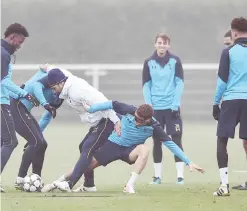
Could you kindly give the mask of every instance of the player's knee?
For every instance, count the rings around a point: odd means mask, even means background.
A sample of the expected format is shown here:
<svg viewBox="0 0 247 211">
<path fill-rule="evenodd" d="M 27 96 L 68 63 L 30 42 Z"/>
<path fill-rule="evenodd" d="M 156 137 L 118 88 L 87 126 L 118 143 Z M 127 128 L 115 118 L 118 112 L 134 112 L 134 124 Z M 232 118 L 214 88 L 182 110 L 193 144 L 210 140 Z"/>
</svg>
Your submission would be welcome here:
<svg viewBox="0 0 247 211">
<path fill-rule="evenodd" d="M 13 151 L 18 145 L 18 141 L 13 141 L 9 143 L 4 143 L 1 145 L 12 149 Z"/>
<path fill-rule="evenodd" d="M 40 141 L 36 144 L 36 146 L 34 147 L 44 150 L 46 150 L 48 146 L 47 142 L 44 140 Z"/>
<path fill-rule="evenodd" d="M 139 156 L 144 157 L 142 158 L 147 158 L 149 154 L 149 149 L 146 145 L 142 144 L 144 145 L 140 145 L 139 148 L 140 148 L 139 151 Z"/>
</svg>

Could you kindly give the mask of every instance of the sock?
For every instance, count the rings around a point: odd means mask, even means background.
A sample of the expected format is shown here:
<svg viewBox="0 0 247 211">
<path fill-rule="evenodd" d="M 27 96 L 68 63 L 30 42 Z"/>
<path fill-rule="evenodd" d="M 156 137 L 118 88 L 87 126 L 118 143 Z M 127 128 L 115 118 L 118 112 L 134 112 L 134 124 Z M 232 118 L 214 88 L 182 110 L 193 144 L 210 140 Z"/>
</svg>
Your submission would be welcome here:
<svg viewBox="0 0 247 211">
<path fill-rule="evenodd" d="M 129 185 L 133 187 L 136 180 L 139 175 L 140 174 L 138 174 L 134 172 L 133 173 L 132 171 L 131 176 L 128 182 L 127 181 L 127 185 Z"/>
<path fill-rule="evenodd" d="M 56 181 L 62 182 L 66 180 L 65 175 L 63 175 L 59 177 Z"/>
<path fill-rule="evenodd" d="M 220 173 L 221 183 L 223 185 L 228 185 L 228 167 L 223 167 L 225 168 L 221 168 L 219 169 Z"/>
<path fill-rule="evenodd" d="M 161 178 L 162 168 L 162 163 L 154 163 L 154 173 L 155 175 L 153 176 Z"/>
<path fill-rule="evenodd" d="M 176 162 L 177 176 L 177 178 L 184 178 L 184 163 L 182 162 Z"/>
</svg>

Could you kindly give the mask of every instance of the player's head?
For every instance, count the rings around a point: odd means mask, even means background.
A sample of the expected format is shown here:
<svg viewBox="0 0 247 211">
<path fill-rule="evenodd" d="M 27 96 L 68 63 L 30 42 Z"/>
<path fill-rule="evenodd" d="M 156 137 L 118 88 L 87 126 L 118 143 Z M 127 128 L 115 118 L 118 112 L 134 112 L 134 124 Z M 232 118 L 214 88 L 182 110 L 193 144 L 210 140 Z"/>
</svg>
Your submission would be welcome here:
<svg viewBox="0 0 247 211">
<path fill-rule="evenodd" d="M 152 121 L 153 111 L 152 107 L 148 104 L 142 104 L 144 105 L 140 105 L 135 112 L 135 117 L 137 126 L 138 125 L 150 125 Z"/>
<path fill-rule="evenodd" d="M 231 34 L 233 41 L 234 41 L 239 38 L 242 37 L 247 37 L 247 19 L 246 19 L 242 17 L 238 18 L 234 18 L 231 23 Z"/>
<path fill-rule="evenodd" d="M 53 69 L 49 71 L 48 76 L 48 82 L 49 86 L 56 94 L 60 94 L 62 91 L 65 83 L 68 77 L 65 76 L 63 72 L 59 69 Z"/>
<path fill-rule="evenodd" d="M 155 45 L 154 45 L 156 49 L 158 55 L 161 56 L 165 55 L 168 50 L 170 47 L 170 39 L 166 34 L 162 33 L 158 33 L 155 38 Z"/>
<path fill-rule="evenodd" d="M 229 30 L 224 36 L 223 41 L 224 45 L 229 46 L 233 44 L 232 38 L 231 35 L 231 30 Z"/>
<path fill-rule="evenodd" d="M 28 32 L 25 27 L 18 23 L 14 23 L 14 24 L 9 25 L 6 30 L 4 34 L 5 40 L 12 46 L 14 51 L 18 50 L 21 46 L 21 45 L 25 40 L 26 37 L 30 37 L 29 36 Z"/>
</svg>

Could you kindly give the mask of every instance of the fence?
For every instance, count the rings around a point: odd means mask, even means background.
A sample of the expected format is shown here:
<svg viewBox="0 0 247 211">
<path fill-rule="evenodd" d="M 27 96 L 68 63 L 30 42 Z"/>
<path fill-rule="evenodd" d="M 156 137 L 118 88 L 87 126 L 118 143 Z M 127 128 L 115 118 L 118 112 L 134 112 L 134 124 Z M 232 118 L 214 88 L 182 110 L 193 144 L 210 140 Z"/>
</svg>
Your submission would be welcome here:
<svg viewBox="0 0 247 211">
<path fill-rule="evenodd" d="M 58 66 L 70 70 L 75 75 L 83 78 L 106 95 L 108 99 L 119 100 L 136 105 L 143 103 L 142 88 L 141 82 L 142 64 L 58 64 Z M 211 119 L 211 115 L 212 105 L 216 82 L 216 71 L 219 65 L 215 63 L 189 63 L 183 64 L 185 79 L 185 88 L 182 103 L 182 108 L 183 118 L 187 120 L 201 120 L 205 121 Z M 32 64 L 16 64 L 12 67 L 18 71 L 14 71 L 14 80 L 19 84 L 23 83 L 37 71 L 38 65 Z M 59 113 L 60 118 L 73 119 L 76 117 L 72 115 L 68 108 L 65 104 Z M 37 110 L 34 112 L 40 115 L 41 109 Z"/>
</svg>

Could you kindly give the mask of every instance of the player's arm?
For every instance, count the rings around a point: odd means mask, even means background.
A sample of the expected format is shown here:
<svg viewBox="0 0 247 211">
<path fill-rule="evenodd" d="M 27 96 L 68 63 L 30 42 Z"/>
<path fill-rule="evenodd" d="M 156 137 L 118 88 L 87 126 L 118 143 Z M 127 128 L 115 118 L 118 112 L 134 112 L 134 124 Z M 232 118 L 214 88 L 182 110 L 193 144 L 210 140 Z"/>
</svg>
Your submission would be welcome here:
<svg viewBox="0 0 247 211">
<path fill-rule="evenodd" d="M 150 105 L 152 105 L 151 96 L 151 78 L 149 68 L 147 62 L 148 61 L 145 61 L 143 67 L 142 77 L 143 93 L 144 98 L 145 102 L 146 103 Z"/>
<path fill-rule="evenodd" d="M 216 93 L 214 99 L 214 105 L 219 105 L 223 95 L 226 89 L 228 79 L 229 75 L 229 49 L 227 48 L 222 51 L 221 57 L 219 65 L 218 76 L 216 88 Z"/>
<path fill-rule="evenodd" d="M 53 117 L 51 113 L 49 111 L 45 111 L 39 122 L 39 125 L 42 132 L 43 132 L 52 119 Z"/>
<path fill-rule="evenodd" d="M 189 165 L 191 162 L 184 153 L 176 144 L 176 143 L 171 140 L 170 138 L 164 131 L 158 122 L 159 121 L 153 120 L 152 125 L 154 130 L 153 133 L 153 137 L 155 141 L 161 141 L 173 154 L 179 158 L 187 165 Z"/>
<path fill-rule="evenodd" d="M 113 109 L 116 113 L 118 113 L 122 115 L 130 114 L 134 114 L 137 108 L 132 105 L 130 105 L 116 101 L 107 101 L 103 103 L 94 104 L 92 105 L 88 108 L 88 112 L 93 113 L 99 111 L 104 111 L 109 109 Z"/>
<path fill-rule="evenodd" d="M 180 106 L 182 96 L 184 88 L 184 74 L 182 64 L 179 58 L 177 58 L 175 69 L 175 93 L 174 98 L 172 103 L 172 107 L 171 109 L 175 111 L 179 111 L 178 110 Z"/>
<path fill-rule="evenodd" d="M 32 83 L 32 86 L 34 95 L 40 103 L 43 107 L 44 106 L 48 103 L 44 95 L 44 90 L 47 86 L 48 89 L 48 78 L 49 77 L 45 76 L 44 77 L 37 81 Z"/>
<path fill-rule="evenodd" d="M 9 65 L 11 61 L 10 60 L 10 56 L 8 55 L 1 55 L 1 88 L 2 86 L 4 87 L 9 90 L 9 91 L 14 93 L 14 94 L 19 96 L 20 97 L 25 97 L 28 93 L 28 92 L 22 89 L 14 83 L 12 81 L 9 74 Z"/>
</svg>

